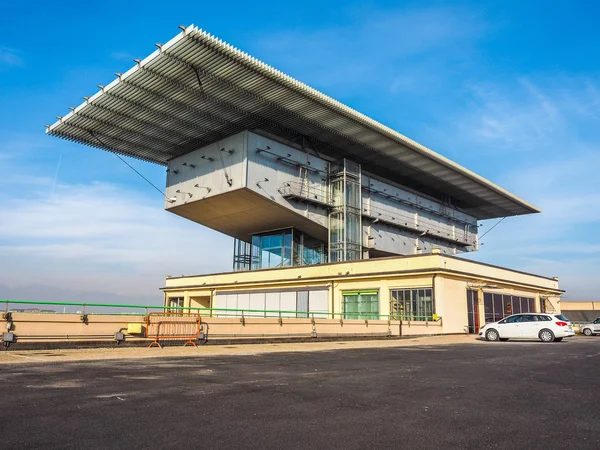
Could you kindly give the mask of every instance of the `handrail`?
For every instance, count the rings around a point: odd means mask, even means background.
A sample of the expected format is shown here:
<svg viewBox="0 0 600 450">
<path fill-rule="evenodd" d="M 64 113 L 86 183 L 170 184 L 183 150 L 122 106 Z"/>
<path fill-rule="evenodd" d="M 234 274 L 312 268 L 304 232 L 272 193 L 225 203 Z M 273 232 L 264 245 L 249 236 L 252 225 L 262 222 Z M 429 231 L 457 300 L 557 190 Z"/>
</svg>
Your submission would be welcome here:
<svg viewBox="0 0 600 450">
<path fill-rule="evenodd" d="M 0 299 L 0 304 L 30 305 L 65 306 L 95 307 L 118 308 L 130 308 L 147 310 L 151 309 L 158 310 L 198 312 L 216 313 L 221 312 L 241 313 L 243 315 L 247 313 L 277 314 L 277 316 L 272 315 L 267 317 L 283 317 L 290 314 L 296 315 L 300 314 L 306 317 L 302 318 L 313 318 L 317 319 L 326 318 L 333 318 L 341 316 L 345 318 L 349 316 L 358 318 L 362 320 L 394 320 L 427 321 L 436 322 L 432 316 L 402 315 L 394 314 L 383 314 L 368 312 L 359 313 L 343 312 L 330 312 L 286 310 L 265 310 L 221 308 L 187 307 L 176 306 L 154 305 L 116 304 L 98 303 L 43 301 L 17 300 L 4 300 Z M 135 315 L 130 313 L 101 313 L 108 315 Z M 258 316 L 250 316 L 255 318 Z"/>
</svg>

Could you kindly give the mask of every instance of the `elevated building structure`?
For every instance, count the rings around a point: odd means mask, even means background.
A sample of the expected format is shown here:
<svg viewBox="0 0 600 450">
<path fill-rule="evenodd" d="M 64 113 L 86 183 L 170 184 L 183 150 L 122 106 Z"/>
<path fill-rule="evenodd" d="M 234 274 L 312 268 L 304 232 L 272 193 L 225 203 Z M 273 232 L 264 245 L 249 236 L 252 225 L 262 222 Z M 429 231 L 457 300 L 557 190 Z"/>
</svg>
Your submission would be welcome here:
<svg viewBox="0 0 600 450">
<path fill-rule="evenodd" d="M 431 254 L 452 255 L 478 250 L 478 220 L 540 212 L 537 208 L 478 175 L 385 126 L 274 69 L 191 25 L 150 55 L 114 80 L 47 129 L 48 134 L 166 166 L 166 210 L 235 238 L 233 272 L 246 271 L 245 278 L 261 277 L 256 270 L 271 270 L 327 264 L 344 273 L 357 262 L 385 258 L 387 268 L 394 257 L 403 257 L 401 265 L 411 264 L 406 257 Z M 389 292 L 382 297 L 378 286 L 376 299 L 339 293 L 339 299 L 317 300 L 319 312 L 335 314 L 354 308 L 356 313 L 381 311 L 380 303 L 390 304 Z M 437 308 L 430 300 L 420 298 L 398 307 L 403 312 L 432 319 Z M 190 284 L 184 279 L 168 279 L 166 302 L 192 307 L 191 296 L 170 295 Z M 213 293 L 197 305 L 210 308 L 243 309 Z M 535 297 L 538 310 L 541 296 L 558 295 L 558 286 L 539 281 Z M 308 311 L 308 298 L 299 293 L 293 310 Z M 235 282 L 221 281 L 217 289 L 236 290 Z M 265 310 L 269 307 L 263 300 L 245 309 Z M 462 302 L 465 321 L 468 317 L 466 292 Z M 261 293 L 277 288 L 262 284 Z M 276 284 L 280 273 L 274 271 L 272 281 Z M 479 302 L 484 306 L 484 291 Z"/>
</svg>

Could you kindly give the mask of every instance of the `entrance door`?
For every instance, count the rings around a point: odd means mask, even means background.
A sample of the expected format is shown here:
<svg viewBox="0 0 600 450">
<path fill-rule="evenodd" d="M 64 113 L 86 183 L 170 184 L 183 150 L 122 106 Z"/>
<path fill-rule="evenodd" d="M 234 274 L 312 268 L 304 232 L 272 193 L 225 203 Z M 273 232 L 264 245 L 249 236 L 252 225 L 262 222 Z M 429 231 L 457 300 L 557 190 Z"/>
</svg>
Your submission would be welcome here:
<svg viewBox="0 0 600 450">
<path fill-rule="evenodd" d="M 479 311 L 478 296 L 478 292 L 474 290 L 467 290 L 467 301 L 468 323 L 468 334 L 478 334 L 480 326 L 479 319 Z"/>
</svg>

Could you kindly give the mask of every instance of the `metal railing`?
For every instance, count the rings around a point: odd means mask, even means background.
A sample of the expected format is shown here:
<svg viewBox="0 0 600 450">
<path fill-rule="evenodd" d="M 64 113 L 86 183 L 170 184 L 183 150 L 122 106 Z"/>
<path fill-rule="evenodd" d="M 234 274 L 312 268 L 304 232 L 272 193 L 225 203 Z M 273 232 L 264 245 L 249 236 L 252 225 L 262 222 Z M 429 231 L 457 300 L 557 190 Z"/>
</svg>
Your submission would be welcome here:
<svg viewBox="0 0 600 450">
<path fill-rule="evenodd" d="M 156 346 L 162 348 L 163 342 L 170 341 L 185 340 L 184 346 L 192 346 L 197 347 L 197 341 L 201 338 L 202 324 L 201 315 L 198 313 L 194 314 L 183 312 L 151 312 L 146 317 L 146 322 L 145 337 L 154 339 L 149 347 Z"/>
<path fill-rule="evenodd" d="M 476 240 L 476 235 L 463 229 L 453 229 L 451 225 L 439 225 L 426 218 L 419 216 L 419 220 L 423 223 L 415 223 L 415 219 L 414 214 L 402 210 L 379 206 L 373 205 L 367 207 L 363 207 L 362 216 L 377 221 L 399 228 L 406 229 L 436 238 L 465 245 L 473 245 Z"/>
<path fill-rule="evenodd" d="M 338 319 L 346 320 L 350 317 L 354 320 L 385 320 L 419 322 L 439 322 L 442 317 L 392 314 L 382 314 L 370 312 L 355 313 L 345 312 L 302 311 L 294 310 L 276 310 L 225 308 L 186 307 L 181 306 L 118 304 L 79 302 L 60 302 L 17 300 L 0 300 L 0 305 L 5 304 L 5 312 L 41 313 L 37 311 L 11 311 L 10 305 L 62 306 L 67 307 L 81 307 L 80 311 L 65 311 L 45 312 L 41 314 L 64 314 L 136 316 L 147 316 L 151 311 L 172 312 L 182 312 L 197 313 L 207 317 L 237 317 L 242 319 L 253 318 L 280 318 Z M 139 312 L 126 312 L 90 311 L 89 308 L 126 309 L 139 310 Z"/>
<path fill-rule="evenodd" d="M 297 198 L 309 202 L 318 204 L 322 206 L 331 207 L 332 203 L 329 197 L 329 193 L 327 188 L 318 187 L 313 184 L 307 182 L 303 183 L 296 181 L 289 181 L 282 184 L 278 189 L 278 190 L 283 197 L 290 198 Z"/>
</svg>

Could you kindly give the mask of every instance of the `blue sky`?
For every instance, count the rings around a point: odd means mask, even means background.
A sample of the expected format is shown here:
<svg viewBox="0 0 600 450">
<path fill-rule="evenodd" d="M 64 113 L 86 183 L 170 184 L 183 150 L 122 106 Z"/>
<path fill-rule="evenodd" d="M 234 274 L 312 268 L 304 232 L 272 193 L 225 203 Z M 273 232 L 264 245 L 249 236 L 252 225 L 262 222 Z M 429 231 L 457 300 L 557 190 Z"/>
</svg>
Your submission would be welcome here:
<svg viewBox="0 0 600 450">
<path fill-rule="evenodd" d="M 160 302 L 164 276 L 230 270 L 232 245 L 229 238 L 165 212 L 161 197 L 112 154 L 45 136 L 44 126 L 105 84 L 133 65 L 132 58 L 142 58 L 154 51 L 154 42 L 165 42 L 179 32 L 177 25 L 194 23 L 247 52 L 477 172 L 543 209 L 543 214 L 507 219 L 482 240 L 481 250 L 469 258 L 550 276 L 559 275 L 567 299 L 597 299 L 600 288 L 600 177 L 596 174 L 600 163 L 600 29 L 597 25 L 600 7 L 596 2 L 333 2 L 156 2 L 0 2 L 0 296 L 63 299 L 89 298 L 143 302 Z M 130 162 L 158 186 L 164 186 L 164 168 L 136 161 Z M 484 234 L 496 221 L 486 221 L 479 230 Z"/>
</svg>

